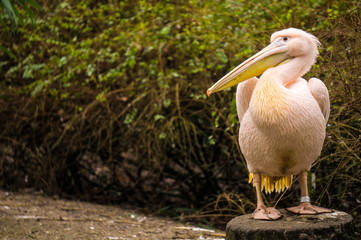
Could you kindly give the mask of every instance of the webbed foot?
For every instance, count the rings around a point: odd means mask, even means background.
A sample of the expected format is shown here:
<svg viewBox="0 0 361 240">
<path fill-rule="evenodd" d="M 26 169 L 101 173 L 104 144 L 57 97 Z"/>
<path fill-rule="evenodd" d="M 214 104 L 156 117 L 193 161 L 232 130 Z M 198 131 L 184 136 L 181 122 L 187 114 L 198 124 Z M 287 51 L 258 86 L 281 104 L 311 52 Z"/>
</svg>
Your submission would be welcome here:
<svg viewBox="0 0 361 240">
<path fill-rule="evenodd" d="M 324 213 L 329 213 L 333 212 L 332 210 L 316 206 L 312 205 L 308 202 L 304 202 L 299 205 L 299 206 L 287 208 L 288 211 L 298 214 L 310 215 L 314 215 Z"/>
<path fill-rule="evenodd" d="M 254 211 L 253 215 L 252 215 L 254 219 L 263 220 L 276 220 L 283 216 L 282 215 L 278 210 L 272 207 L 267 208 L 263 207 L 259 207 Z"/>
</svg>

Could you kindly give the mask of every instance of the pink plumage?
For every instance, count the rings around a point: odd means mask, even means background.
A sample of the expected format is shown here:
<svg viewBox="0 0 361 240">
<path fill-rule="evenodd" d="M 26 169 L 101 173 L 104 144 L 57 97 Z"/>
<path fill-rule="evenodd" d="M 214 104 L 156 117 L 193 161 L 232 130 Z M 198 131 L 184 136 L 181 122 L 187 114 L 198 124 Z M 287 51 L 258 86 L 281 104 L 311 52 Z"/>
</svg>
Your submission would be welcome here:
<svg viewBox="0 0 361 240">
<path fill-rule="evenodd" d="M 309 201 L 307 186 L 307 173 L 320 154 L 325 137 L 326 125 L 330 110 L 329 95 L 326 87 L 321 80 L 312 77 L 308 82 L 301 77 L 309 71 L 316 60 L 320 43 L 316 37 L 299 29 L 291 28 L 276 32 L 271 37 L 271 44 L 261 51 L 242 63 L 207 90 L 207 95 L 238 83 L 236 96 L 237 110 L 240 124 L 239 135 L 239 143 L 255 186 L 257 194 L 257 208 L 254 213 L 254 218 L 259 219 L 271 220 L 279 218 L 281 215 L 278 210 L 266 207 L 262 201 L 261 188 L 268 184 L 269 191 L 274 189 L 273 184 L 275 183 L 277 189 L 283 189 L 289 180 L 286 176 L 300 174 L 301 204 L 287 210 L 301 214 L 314 214 L 332 211 L 323 208 L 311 205 Z M 256 78 L 256 74 L 262 74 L 260 78 Z M 250 76 L 254 77 L 246 80 Z"/>
</svg>

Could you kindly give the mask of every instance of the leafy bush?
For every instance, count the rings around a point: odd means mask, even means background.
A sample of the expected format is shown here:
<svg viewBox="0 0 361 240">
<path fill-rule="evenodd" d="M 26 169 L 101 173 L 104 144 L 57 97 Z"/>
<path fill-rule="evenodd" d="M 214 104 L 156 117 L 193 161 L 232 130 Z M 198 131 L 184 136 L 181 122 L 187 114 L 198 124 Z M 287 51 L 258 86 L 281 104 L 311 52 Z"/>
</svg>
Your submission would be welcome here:
<svg viewBox="0 0 361 240">
<path fill-rule="evenodd" d="M 203 215 L 211 218 L 220 213 L 227 217 L 251 211 L 256 206 L 252 187 L 247 183 L 248 173 L 237 142 L 238 123 L 235 105 L 235 88 L 207 99 L 205 92 L 208 87 L 235 66 L 267 44 L 270 34 L 282 28 L 299 27 L 318 36 L 323 45 L 318 63 L 306 77 L 314 76 L 324 80 L 330 91 L 332 106 L 327 138 L 322 155 L 313 169 L 317 176 L 312 198 L 324 206 L 345 210 L 359 216 L 356 199 L 360 199 L 360 83 L 360 53 L 361 49 L 359 29 L 361 4 L 357 1 L 313 1 L 289 3 L 269 0 L 259 3 L 255 1 L 240 2 L 211 0 L 197 1 L 109 1 L 105 3 L 89 0 L 78 2 L 70 1 L 43 1 L 34 25 L 25 19 L 23 28 L 18 29 L 15 38 L 1 31 L 1 44 L 13 52 L 17 60 L 9 58 L 5 53 L 0 53 L 0 78 L 1 100 L 0 118 L 3 128 L 0 138 L 0 186 L 12 189 L 33 188 L 42 190 L 49 194 L 71 195 L 93 200 L 112 201 L 126 200 L 145 204 L 154 203 L 159 207 L 170 206 L 203 208 Z M 297 203 L 299 191 L 294 187 L 284 195 L 280 204 Z M 275 203 L 281 195 L 267 196 L 268 203 Z"/>
</svg>

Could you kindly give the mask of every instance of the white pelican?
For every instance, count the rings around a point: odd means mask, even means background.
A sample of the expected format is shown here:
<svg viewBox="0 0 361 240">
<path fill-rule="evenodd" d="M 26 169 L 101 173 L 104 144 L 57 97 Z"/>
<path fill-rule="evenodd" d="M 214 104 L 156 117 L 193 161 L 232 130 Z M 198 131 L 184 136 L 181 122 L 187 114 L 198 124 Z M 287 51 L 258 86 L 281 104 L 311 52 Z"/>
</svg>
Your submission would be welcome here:
<svg viewBox="0 0 361 240">
<path fill-rule="evenodd" d="M 278 192 L 290 187 L 293 175 L 299 174 L 299 178 L 301 193 L 301 202 L 299 206 L 288 208 L 289 211 L 300 214 L 314 214 L 332 212 L 331 210 L 311 205 L 307 185 L 307 173 L 320 154 L 325 137 L 326 123 L 329 117 L 330 107 L 328 91 L 323 82 L 316 78 L 311 78 L 308 82 L 301 77 L 310 70 L 318 55 L 318 47 L 320 43 L 316 37 L 304 31 L 292 28 L 272 33 L 270 45 L 236 67 L 207 90 L 207 95 L 217 92 L 238 84 L 236 95 L 237 111 L 240 123 L 239 134 L 239 143 L 250 173 L 249 180 L 255 186 L 257 195 L 257 207 L 253 214 L 254 219 L 274 220 L 281 217 L 281 213 L 274 208 L 267 208 L 262 199 L 261 191 L 264 189 L 266 193 L 271 193 L 274 189 Z M 255 77 L 261 75 L 260 79 Z"/>
</svg>

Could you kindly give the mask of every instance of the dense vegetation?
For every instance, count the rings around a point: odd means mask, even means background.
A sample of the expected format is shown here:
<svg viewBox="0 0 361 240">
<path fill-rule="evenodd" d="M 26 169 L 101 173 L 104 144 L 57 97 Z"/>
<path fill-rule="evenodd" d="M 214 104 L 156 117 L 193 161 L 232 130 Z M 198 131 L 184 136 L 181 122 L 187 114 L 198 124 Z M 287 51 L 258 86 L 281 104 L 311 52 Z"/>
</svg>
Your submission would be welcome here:
<svg viewBox="0 0 361 240">
<path fill-rule="evenodd" d="M 331 112 L 324 149 L 321 156 L 312 169 L 316 176 L 311 198 L 322 206 L 344 210 L 360 218 L 361 176 L 360 136 L 361 82 L 361 3 L 357 1 L 274 1 L 223 1 L 219 0 L 187 1 L 147 1 L 143 0 L 121 1 L 47 1 L 40 1 L 34 23 L 24 17 L 24 26 L 11 30 L 0 29 L 0 44 L 12 53 L 0 51 L 0 186 L 9 189 L 33 188 L 48 193 L 101 201 L 129 201 L 157 207 L 163 212 L 171 213 L 169 207 L 177 207 L 173 212 L 178 213 L 194 208 L 203 209 L 197 213 L 213 221 L 220 220 L 220 214 L 225 217 L 252 211 L 256 205 L 252 187 L 247 183 L 248 173 L 237 142 L 238 121 L 235 106 L 235 88 L 206 98 L 205 90 L 236 65 L 268 44 L 272 32 L 289 27 L 301 28 L 316 35 L 323 45 L 318 61 L 306 78 L 313 76 L 324 80 L 330 92 Z M 300 196 L 295 183 L 282 197 L 279 206 L 295 204 Z M 281 198 L 280 193 L 267 196 L 267 204 L 274 204 Z"/>
</svg>

